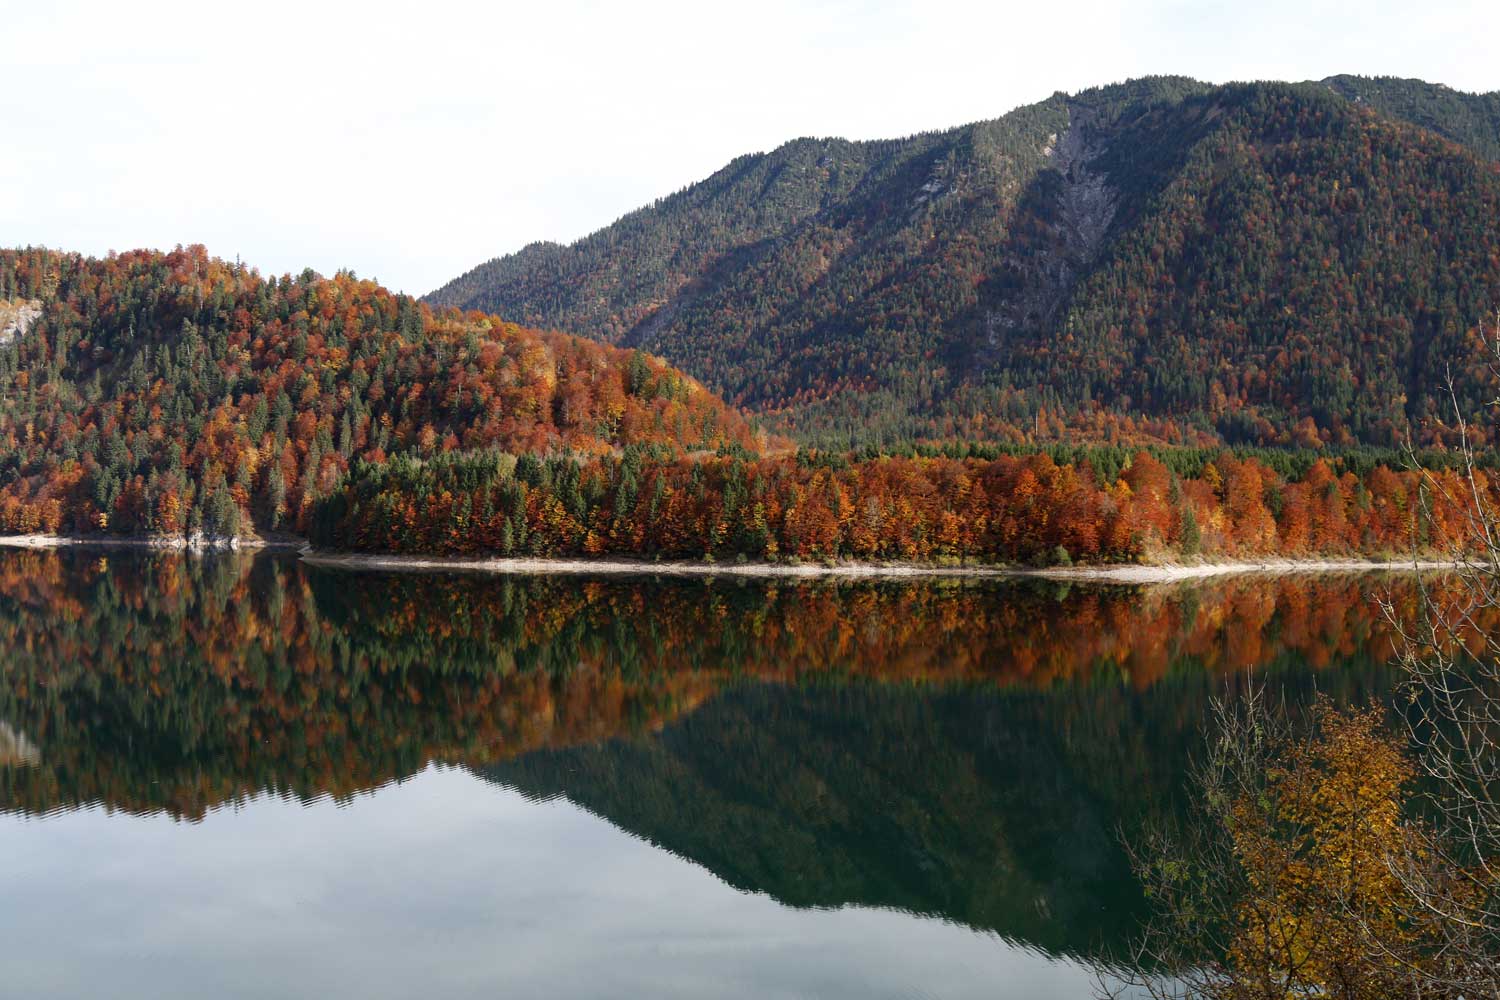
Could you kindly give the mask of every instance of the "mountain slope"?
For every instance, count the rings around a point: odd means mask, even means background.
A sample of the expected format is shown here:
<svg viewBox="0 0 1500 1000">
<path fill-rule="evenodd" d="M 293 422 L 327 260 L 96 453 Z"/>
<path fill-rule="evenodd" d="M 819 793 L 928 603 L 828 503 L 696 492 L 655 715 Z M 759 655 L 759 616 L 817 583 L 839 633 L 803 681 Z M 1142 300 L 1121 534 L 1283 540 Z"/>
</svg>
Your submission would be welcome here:
<svg viewBox="0 0 1500 1000">
<path fill-rule="evenodd" d="M 1323 80 L 1325 85 L 1348 100 L 1368 106 L 1388 117 L 1408 122 L 1436 133 L 1467 147 L 1485 158 L 1500 160 L 1500 91 L 1481 94 L 1463 92 L 1413 79 L 1340 75 Z"/>
<path fill-rule="evenodd" d="M 483 316 L 435 309 L 348 274 L 271 278 L 212 257 L 197 247 L 166 254 L 141 251 L 100 259 L 40 250 L 0 251 L 0 302 L 25 302 L 0 361 L 0 531 L 100 530 L 230 536 L 250 528 L 302 530 L 313 500 L 331 491 L 352 461 L 401 454 L 422 458 L 459 448 L 600 453 L 636 444 L 678 455 L 701 449 L 754 450 L 758 440 L 744 418 L 686 376 L 655 359 L 568 336 L 525 329 Z"/>
<path fill-rule="evenodd" d="M 570 246 L 538 245 L 483 265 L 431 294 L 433 302 L 489 309 L 524 322 L 568 329 L 656 352 L 806 439 L 841 444 L 952 436 L 999 438 L 1070 433 L 1269 443 L 1399 439 L 1412 421 L 1429 441 L 1442 435 L 1430 421 L 1435 362 L 1462 357 L 1466 336 L 1500 294 L 1500 175 L 1491 161 L 1478 97 L 1448 134 L 1474 141 L 1470 151 L 1397 118 L 1440 118 L 1444 101 L 1387 85 L 1358 103 L 1340 95 L 1351 83 L 1209 86 L 1178 78 L 1154 78 L 1050 99 L 999 119 L 897 141 L 798 140 L 768 154 L 742 158 L 712 177 Z"/>
</svg>

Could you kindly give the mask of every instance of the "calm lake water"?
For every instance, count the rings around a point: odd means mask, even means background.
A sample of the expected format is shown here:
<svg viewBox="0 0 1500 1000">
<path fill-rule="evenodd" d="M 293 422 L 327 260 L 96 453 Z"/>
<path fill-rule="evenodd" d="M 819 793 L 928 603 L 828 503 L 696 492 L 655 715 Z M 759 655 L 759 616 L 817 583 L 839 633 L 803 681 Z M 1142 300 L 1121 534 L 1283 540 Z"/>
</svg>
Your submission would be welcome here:
<svg viewBox="0 0 1500 1000">
<path fill-rule="evenodd" d="M 1143 907 L 1119 838 L 1183 807 L 1185 775 L 1211 697 L 1260 677 L 1301 705 L 1318 689 L 1346 702 L 1384 695 L 1395 681 L 1372 595 L 1404 584 L 1383 577 L 1252 579 L 1148 589 L 977 582 L 788 582 L 377 575 L 314 569 L 282 555 L 193 557 L 75 550 L 0 553 L 0 962 L 7 994 L 22 997 L 1085 997 L 1093 985 L 1088 963 L 1127 940 Z"/>
</svg>

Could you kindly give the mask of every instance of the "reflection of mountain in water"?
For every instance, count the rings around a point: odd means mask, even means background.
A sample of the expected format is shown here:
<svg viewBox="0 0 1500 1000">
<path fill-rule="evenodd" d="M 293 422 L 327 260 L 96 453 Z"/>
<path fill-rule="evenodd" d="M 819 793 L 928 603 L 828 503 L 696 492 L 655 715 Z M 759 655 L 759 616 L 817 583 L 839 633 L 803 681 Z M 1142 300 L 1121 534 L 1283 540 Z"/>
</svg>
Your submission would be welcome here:
<svg viewBox="0 0 1500 1000">
<path fill-rule="evenodd" d="M 531 795 L 562 795 L 716 873 L 727 882 L 799 906 L 877 905 L 944 917 L 1068 953 L 1084 953 L 1128 926 L 1139 904 L 1116 838 L 1117 828 L 1172 810 L 1211 694 L 1256 668 L 1299 697 L 1317 686 L 1347 700 L 1388 688 L 1387 638 L 1370 602 L 1370 579 L 1239 580 L 1177 589 L 1077 588 L 962 581 L 778 583 L 683 580 L 594 581 L 331 573 L 279 557 L 0 552 L 0 810 L 33 814 L 88 805 L 189 819 L 260 794 L 348 797 L 445 761 Z"/>
<path fill-rule="evenodd" d="M 637 836 L 702 865 L 736 888 L 766 893 L 792 906 L 891 906 L 989 929 L 1056 951 L 1078 951 L 1129 926 L 1139 903 L 1114 829 L 1115 775 L 1082 774 L 1061 733 L 1040 724 L 1037 699 L 996 695 L 916 693 L 855 684 L 797 690 L 746 685 L 726 694 L 652 738 L 534 754 L 483 769 L 480 775 L 534 797 L 565 796 Z"/>
<path fill-rule="evenodd" d="M 879 906 L 944 917 L 1064 954 L 1087 955 L 1126 936 L 1143 905 L 1121 845 L 1120 830 L 1180 809 L 1185 760 L 1198 748 L 1197 722 L 1221 685 L 1202 673 L 1170 680 L 1147 694 L 1096 684 L 1049 693 L 904 689 L 858 682 L 791 689 L 761 685 L 737 686 L 653 737 L 530 754 L 476 770 L 482 777 L 538 798 L 563 796 L 636 835 L 705 867 L 736 888 L 765 893 L 796 907 Z M 1363 698 L 1383 686 L 1382 678 L 1349 673 L 1338 687 L 1343 697 Z M 1288 677 L 1288 693 L 1298 702 L 1312 691 L 1309 675 Z"/>
</svg>

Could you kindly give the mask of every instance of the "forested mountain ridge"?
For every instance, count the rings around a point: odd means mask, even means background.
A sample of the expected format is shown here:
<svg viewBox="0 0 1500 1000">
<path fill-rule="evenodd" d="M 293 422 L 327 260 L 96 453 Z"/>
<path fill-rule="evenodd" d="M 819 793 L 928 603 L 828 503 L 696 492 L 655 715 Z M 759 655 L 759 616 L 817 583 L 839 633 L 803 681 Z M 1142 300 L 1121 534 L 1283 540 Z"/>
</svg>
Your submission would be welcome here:
<svg viewBox="0 0 1500 1000">
<path fill-rule="evenodd" d="M 507 324 L 482 313 L 433 308 L 350 274 L 269 278 L 193 247 L 168 253 L 140 251 L 98 259 L 43 250 L 0 251 L 0 296 L 16 318 L 0 357 L 0 533 L 141 533 L 171 539 L 228 539 L 266 530 L 308 535 L 315 545 L 340 549 L 453 554 L 582 555 L 1013 562 L 1126 561 L 1185 555 L 1382 553 L 1409 546 L 1420 476 L 1389 471 L 1394 454 L 1368 450 L 1320 459 L 1310 452 L 1158 449 L 1161 458 L 1117 446 L 1091 449 L 962 448 L 906 457 L 786 451 L 695 381 L 647 354 Z M 1439 503 L 1418 526 L 1423 550 L 1450 545 L 1462 513 Z M 1452 456 L 1433 452 L 1423 461 L 1454 496 Z"/>
<path fill-rule="evenodd" d="M 751 156 L 568 247 L 540 243 L 477 268 L 429 296 L 436 303 L 481 307 L 532 325 L 558 327 L 653 351 L 803 439 L 827 445 L 886 444 L 915 438 L 1052 439 L 1063 436 L 1297 444 L 1398 441 L 1412 428 L 1422 441 L 1443 441 L 1432 389 L 1445 361 L 1462 370 L 1471 334 L 1500 297 L 1500 170 L 1494 163 L 1493 95 L 1465 95 L 1418 82 L 1337 77 L 1321 83 L 1211 86 L 1180 78 L 1151 78 L 1049 99 L 988 122 L 891 141 L 797 140 L 771 153 Z M 1467 403 L 1483 399 L 1482 385 L 1463 385 Z"/>
<path fill-rule="evenodd" d="M 1479 94 L 1464 92 L 1414 79 L 1338 75 L 1322 82 L 1341 96 L 1374 109 L 1385 116 L 1414 124 L 1450 139 L 1492 160 L 1500 160 L 1500 91 Z"/>
<path fill-rule="evenodd" d="M 267 277 L 192 247 L 165 254 L 141 250 L 101 259 L 44 250 L 0 251 L 0 303 L 12 304 L 0 358 L 0 531 L 107 531 L 231 536 L 259 529 L 303 530 L 312 501 L 336 488 L 351 461 L 383 462 L 389 453 L 418 458 L 462 448 L 595 455 L 637 445 L 663 455 L 758 448 L 757 435 L 743 418 L 693 380 L 653 358 L 561 334 L 536 332 L 475 313 L 436 309 L 350 274 Z"/>
</svg>

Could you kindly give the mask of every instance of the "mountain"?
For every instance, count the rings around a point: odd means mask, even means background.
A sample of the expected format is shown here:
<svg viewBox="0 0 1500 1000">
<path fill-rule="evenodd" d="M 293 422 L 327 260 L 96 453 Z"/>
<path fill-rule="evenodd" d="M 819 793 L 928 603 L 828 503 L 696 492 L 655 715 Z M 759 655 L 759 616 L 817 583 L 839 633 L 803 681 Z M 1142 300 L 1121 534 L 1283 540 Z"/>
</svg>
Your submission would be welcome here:
<svg viewBox="0 0 1500 1000">
<path fill-rule="evenodd" d="M 1270 444 L 1395 444 L 1411 429 L 1422 442 L 1446 441 L 1434 388 L 1446 362 L 1455 364 L 1464 403 L 1477 405 L 1492 388 L 1470 365 L 1472 332 L 1500 299 L 1500 168 L 1495 164 L 1497 95 L 1466 95 L 1420 82 L 1336 77 L 1321 83 L 1207 85 L 1183 78 L 1152 78 L 1051 98 L 990 121 L 891 141 L 795 140 L 770 153 L 740 157 L 705 181 L 662 199 L 571 245 L 537 244 L 480 266 L 429 295 L 433 304 L 489 310 L 530 325 L 561 328 L 656 353 L 805 441 L 840 446 L 957 437 L 998 440 L 1074 437 Z"/>
<path fill-rule="evenodd" d="M 556 333 L 530 330 L 474 313 L 437 309 L 349 274 L 270 277 L 192 247 L 165 254 L 143 250 L 101 259 L 44 250 L 0 251 L 0 493 L 0 531 L 109 531 L 231 536 L 254 529 L 303 530 L 313 502 L 333 489 L 353 460 L 382 461 L 391 453 L 421 460 L 459 448 L 599 454 L 639 445 L 668 456 L 725 449 L 742 454 L 760 443 L 746 420 L 692 379 L 651 357 Z"/>
<path fill-rule="evenodd" d="M 1324 85 L 1352 102 L 1365 105 L 1388 117 L 1405 121 L 1441 135 L 1491 160 L 1500 160 L 1500 92 L 1477 94 L 1463 92 L 1413 79 L 1340 75 L 1323 80 Z"/>
</svg>

